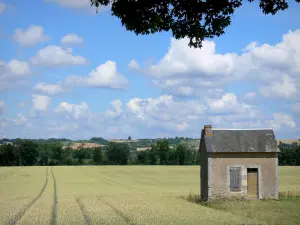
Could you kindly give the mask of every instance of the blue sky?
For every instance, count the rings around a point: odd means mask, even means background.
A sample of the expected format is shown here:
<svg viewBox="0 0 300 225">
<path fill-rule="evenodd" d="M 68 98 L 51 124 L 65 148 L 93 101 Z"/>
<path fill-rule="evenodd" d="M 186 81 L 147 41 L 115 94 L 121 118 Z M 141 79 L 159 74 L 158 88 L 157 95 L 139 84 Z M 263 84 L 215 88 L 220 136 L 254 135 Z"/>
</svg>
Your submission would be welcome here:
<svg viewBox="0 0 300 225">
<path fill-rule="evenodd" d="M 205 41 L 202 49 L 192 49 L 187 46 L 188 39 L 174 40 L 170 33 L 162 33 L 145 36 L 139 36 L 125 30 L 118 19 L 111 16 L 109 9 L 102 9 L 97 15 L 94 8 L 89 7 L 89 0 L 35 0 L 33 4 L 23 1 L 12 0 L 0 2 L 0 137 L 46 138 L 53 137 L 64 137 L 78 139 L 99 136 L 107 138 L 126 138 L 130 135 L 134 138 L 185 136 L 198 138 L 204 123 L 220 128 L 273 128 L 277 137 L 281 139 L 299 139 L 300 113 L 300 47 L 300 21 L 296 19 L 300 12 L 300 5 L 291 1 L 289 9 L 274 16 L 263 15 L 256 3 L 245 3 L 235 14 L 230 25 L 221 37 Z"/>
</svg>

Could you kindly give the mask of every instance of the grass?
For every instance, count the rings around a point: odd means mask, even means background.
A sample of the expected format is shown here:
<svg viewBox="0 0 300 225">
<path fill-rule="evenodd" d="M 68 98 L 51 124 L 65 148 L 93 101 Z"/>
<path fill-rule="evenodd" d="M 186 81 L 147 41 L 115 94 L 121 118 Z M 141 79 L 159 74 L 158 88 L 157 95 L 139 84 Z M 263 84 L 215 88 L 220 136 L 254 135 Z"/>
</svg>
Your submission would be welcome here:
<svg viewBox="0 0 300 225">
<path fill-rule="evenodd" d="M 53 225 L 76 224 L 84 225 L 101 224 L 222 224 L 300 224 L 300 167 L 279 167 L 280 201 L 222 201 L 203 204 L 199 200 L 200 170 L 199 166 L 90 166 L 70 167 L 20 167 L 0 168 L 0 224 L 46 224 Z"/>
</svg>

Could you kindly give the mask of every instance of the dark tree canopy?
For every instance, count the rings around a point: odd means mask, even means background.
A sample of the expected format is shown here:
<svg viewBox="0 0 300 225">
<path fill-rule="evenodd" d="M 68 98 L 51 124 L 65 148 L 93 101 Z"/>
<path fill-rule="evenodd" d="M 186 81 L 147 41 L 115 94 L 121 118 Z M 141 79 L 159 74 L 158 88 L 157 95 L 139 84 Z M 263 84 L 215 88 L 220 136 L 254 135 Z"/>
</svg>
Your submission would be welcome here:
<svg viewBox="0 0 300 225">
<path fill-rule="evenodd" d="M 112 15 L 119 18 L 128 31 L 133 31 L 136 35 L 155 33 L 165 31 L 171 31 L 173 36 L 177 39 L 185 38 L 186 37 L 190 39 L 189 47 L 202 48 L 202 41 L 206 38 L 211 38 L 224 34 L 224 29 L 231 24 L 231 17 L 237 8 L 241 7 L 245 1 L 241 0 L 154 0 L 90 0 L 92 6 L 98 7 L 111 5 Z M 259 6 L 264 14 L 276 14 L 279 10 L 284 10 L 288 8 L 288 4 L 286 0 L 259 0 Z M 249 2 L 253 2 L 255 0 L 248 0 Z M 300 0 L 294 0 L 299 3 Z"/>
</svg>

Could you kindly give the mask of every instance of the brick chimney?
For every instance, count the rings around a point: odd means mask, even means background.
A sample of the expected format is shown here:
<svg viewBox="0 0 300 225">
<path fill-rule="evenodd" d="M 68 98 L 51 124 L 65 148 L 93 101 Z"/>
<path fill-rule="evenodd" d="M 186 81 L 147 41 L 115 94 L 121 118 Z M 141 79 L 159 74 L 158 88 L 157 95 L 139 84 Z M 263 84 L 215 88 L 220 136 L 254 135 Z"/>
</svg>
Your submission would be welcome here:
<svg viewBox="0 0 300 225">
<path fill-rule="evenodd" d="M 212 125 L 204 125 L 204 130 L 205 136 L 212 136 L 213 135 L 212 132 Z"/>
</svg>

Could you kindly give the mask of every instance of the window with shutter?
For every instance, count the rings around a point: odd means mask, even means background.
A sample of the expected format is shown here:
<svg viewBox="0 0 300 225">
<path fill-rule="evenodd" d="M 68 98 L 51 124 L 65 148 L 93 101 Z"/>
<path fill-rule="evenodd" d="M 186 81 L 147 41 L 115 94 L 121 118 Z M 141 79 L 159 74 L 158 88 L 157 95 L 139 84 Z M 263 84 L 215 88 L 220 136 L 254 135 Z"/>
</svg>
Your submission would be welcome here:
<svg viewBox="0 0 300 225">
<path fill-rule="evenodd" d="M 232 192 L 241 191 L 241 178 L 240 174 L 241 168 L 239 167 L 231 167 L 230 170 L 230 191 Z"/>
</svg>

